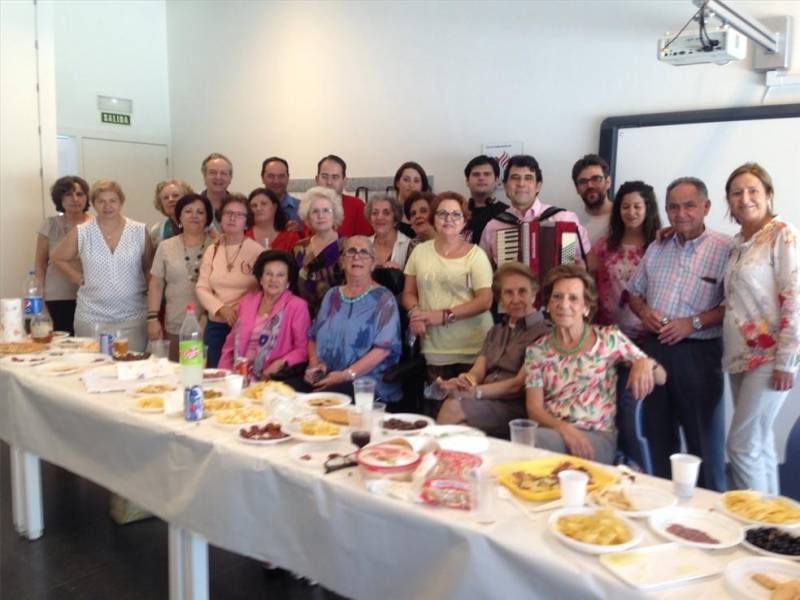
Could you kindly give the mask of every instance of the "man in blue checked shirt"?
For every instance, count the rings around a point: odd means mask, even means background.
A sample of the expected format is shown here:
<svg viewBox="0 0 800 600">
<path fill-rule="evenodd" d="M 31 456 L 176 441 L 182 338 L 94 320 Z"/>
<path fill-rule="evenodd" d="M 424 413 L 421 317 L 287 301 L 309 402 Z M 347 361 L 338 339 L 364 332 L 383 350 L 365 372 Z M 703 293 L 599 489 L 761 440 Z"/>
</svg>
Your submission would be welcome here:
<svg viewBox="0 0 800 600">
<path fill-rule="evenodd" d="M 649 332 L 643 343 L 643 350 L 665 367 L 669 375 L 666 385 L 657 387 L 648 398 L 644 416 L 645 434 L 650 442 L 655 475 L 670 478 L 670 454 L 680 451 L 679 426 L 683 431 L 689 452 L 702 458 L 698 485 L 717 491 L 725 491 L 723 390 L 721 324 L 724 316 L 723 295 L 723 273 L 734 241 L 728 236 L 706 229 L 704 220 L 710 209 L 707 186 L 695 177 L 681 177 L 667 187 L 666 210 L 673 232 L 670 236 L 649 246 L 636 273 L 628 284 L 631 306 Z"/>
</svg>

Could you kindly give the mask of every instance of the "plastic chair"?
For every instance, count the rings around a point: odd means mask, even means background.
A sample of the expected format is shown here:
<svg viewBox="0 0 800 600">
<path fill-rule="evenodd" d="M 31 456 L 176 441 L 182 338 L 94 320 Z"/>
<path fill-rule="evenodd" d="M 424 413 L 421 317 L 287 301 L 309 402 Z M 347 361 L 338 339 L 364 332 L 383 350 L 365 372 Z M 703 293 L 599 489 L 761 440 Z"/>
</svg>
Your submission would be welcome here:
<svg viewBox="0 0 800 600">
<path fill-rule="evenodd" d="M 653 472 L 649 441 L 644 435 L 643 420 L 646 398 L 638 402 L 633 396 L 630 391 L 625 388 L 629 370 L 621 366 L 618 370 L 617 401 L 617 415 L 618 441 L 617 462 L 634 466 L 647 474 L 652 474 Z"/>
<path fill-rule="evenodd" d="M 781 494 L 794 499 L 800 501 L 800 478 L 797 477 L 800 472 L 800 418 L 799 416 L 788 436 L 785 457 L 785 461 L 779 468 L 780 488 Z"/>
</svg>

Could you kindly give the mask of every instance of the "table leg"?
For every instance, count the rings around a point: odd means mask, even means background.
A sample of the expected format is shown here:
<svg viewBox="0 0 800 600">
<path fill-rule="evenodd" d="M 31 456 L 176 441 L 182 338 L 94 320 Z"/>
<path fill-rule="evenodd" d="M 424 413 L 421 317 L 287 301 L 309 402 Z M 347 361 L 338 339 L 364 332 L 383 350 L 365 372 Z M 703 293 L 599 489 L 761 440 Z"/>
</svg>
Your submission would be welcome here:
<svg viewBox="0 0 800 600">
<path fill-rule="evenodd" d="M 11 468 L 12 502 L 13 521 L 17 532 L 31 540 L 35 540 L 41 537 L 43 532 L 43 516 L 40 462 L 37 456 L 13 446 L 10 448 Z"/>
<path fill-rule="evenodd" d="M 208 600 L 209 596 L 208 577 L 208 551 L 206 539 L 189 531 L 174 526 L 170 524 L 168 536 L 169 546 L 169 600 Z"/>
</svg>

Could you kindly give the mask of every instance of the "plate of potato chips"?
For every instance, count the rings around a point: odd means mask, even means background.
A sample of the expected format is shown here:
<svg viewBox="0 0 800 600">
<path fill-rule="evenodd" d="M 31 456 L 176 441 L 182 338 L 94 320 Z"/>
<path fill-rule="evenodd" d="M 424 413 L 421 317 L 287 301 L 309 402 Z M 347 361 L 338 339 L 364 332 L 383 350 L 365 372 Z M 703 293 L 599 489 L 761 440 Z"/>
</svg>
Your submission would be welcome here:
<svg viewBox="0 0 800 600">
<path fill-rule="evenodd" d="M 800 504 L 788 498 L 781 496 L 773 496 L 750 490 L 737 490 L 723 493 L 719 499 L 719 508 L 727 515 L 747 524 L 763 524 L 778 525 L 791 528 L 800 527 Z"/>
<path fill-rule="evenodd" d="M 626 550 L 635 546 L 643 540 L 644 532 L 640 527 L 611 509 L 581 508 L 565 508 L 555 512 L 548 518 L 548 527 L 553 535 L 567 546 L 582 552 L 592 554 L 602 554 Z"/>
</svg>

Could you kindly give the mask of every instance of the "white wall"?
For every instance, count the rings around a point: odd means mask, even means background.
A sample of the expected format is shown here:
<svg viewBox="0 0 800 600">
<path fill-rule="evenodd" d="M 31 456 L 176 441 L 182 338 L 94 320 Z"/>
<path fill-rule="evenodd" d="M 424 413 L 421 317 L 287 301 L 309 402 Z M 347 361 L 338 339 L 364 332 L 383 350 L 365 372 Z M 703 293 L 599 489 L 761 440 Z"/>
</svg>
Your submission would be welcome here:
<svg viewBox="0 0 800 600">
<path fill-rule="evenodd" d="M 570 207 L 579 207 L 569 176 L 570 165 L 583 153 L 596 150 L 600 123 L 605 116 L 759 104 L 764 91 L 763 76 L 749 70 L 749 61 L 722 67 L 711 65 L 676 68 L 656 61 L 656 39 L 667 30 L 676 31 L 697 9 L 688 1 L 506 2 L 214 2 L 185 0 L 167 3 L 167 15 L 174 171 L 199 185 L 199 162 L 211 150 L 228 154 L 236 165 L 232 189 L 246 191 L 258 184 L 261 159 L 277 153 L 289 159 L 294 177 L 313 177 L 317 158 L 332 151 L 345 157 L 353 176 L 392 174 L 401 161 L 416 159 L 436 176 L 437 189 L 463 189 L 463 165 L 487 142 L 520 140 L 540 160 L 544 173 L 543 198 Z M 744 2 L 735 3 L 755 15 L 790 14 L 800 24 L 800 2 Z M 772 91 L 767 102 L 782 103 L 800 101 L 800 88 Z M 800 43 L 795 42 L 794 71 L 800 71 Z"/>
</svg>

